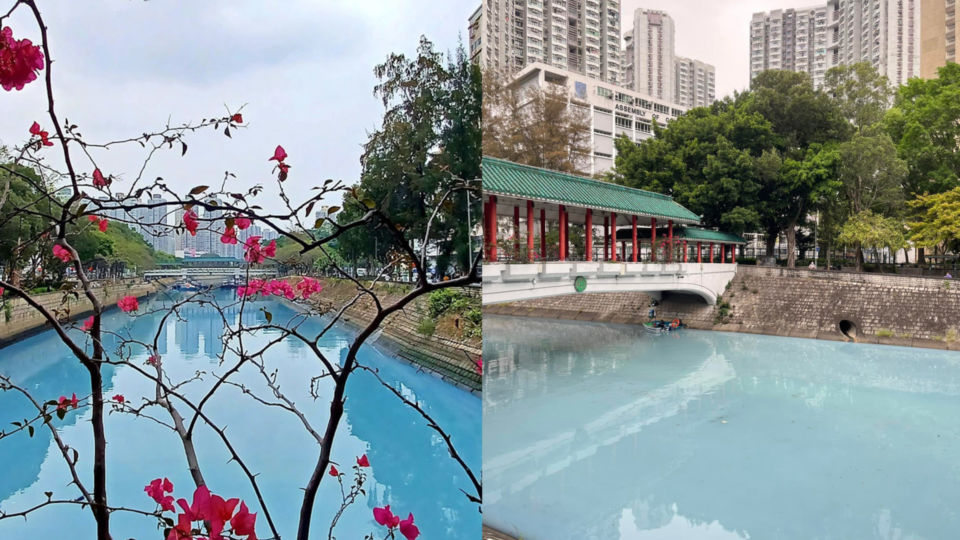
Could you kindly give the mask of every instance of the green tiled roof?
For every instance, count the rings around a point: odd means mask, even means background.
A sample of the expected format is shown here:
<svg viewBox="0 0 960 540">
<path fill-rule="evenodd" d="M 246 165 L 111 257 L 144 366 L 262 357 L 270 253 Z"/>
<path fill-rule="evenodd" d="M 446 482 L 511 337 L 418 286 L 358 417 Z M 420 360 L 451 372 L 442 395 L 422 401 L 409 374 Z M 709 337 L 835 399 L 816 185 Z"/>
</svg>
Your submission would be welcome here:
<svg viewBox="0 0 960 540">
<path fill-rule="evenodd" d="M 696 241 L 732 244 L 743 244 L 747 242 L 739 235 L 695 227 L 674 227 L 674 238 Z M 617 231 L 617 241 L 628 241 L 632 239 L 632 232 L 629 227 L 624 228 L 621 224 Z M 663 227 L 657 227 L 657 238 L 660 240 L 667 238 L 667 229 Z M 645 235 L 640 239 L 647 240 L 649 233 L 645 229 Z"/>
<path fill-rule="evenodd" d="M 681 237 L 689 240 L 708 241 L 726 243 L 745 244 L 746 240 L 740 236 L 735 234 L 693 227 L 685 227 L 681 229 Z"/>
<path fill-rule="evenodd" d="M 482 157 L 483 191 L 487 193 L 608 211 L 632 215 L 671 219 L 679 223 L 699 224 L 700 217 L 677 203 L 669 196 L 568 174 L 515 163 L 490 157 Z"/>
</svg>

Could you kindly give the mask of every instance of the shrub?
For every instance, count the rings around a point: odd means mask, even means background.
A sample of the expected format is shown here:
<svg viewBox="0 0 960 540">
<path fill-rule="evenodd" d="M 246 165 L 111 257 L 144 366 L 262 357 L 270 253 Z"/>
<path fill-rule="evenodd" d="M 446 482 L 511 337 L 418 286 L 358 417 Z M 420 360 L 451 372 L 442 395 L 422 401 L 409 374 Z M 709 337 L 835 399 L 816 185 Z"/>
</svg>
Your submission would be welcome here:
<svg viewBox="0 0 960 540">
<path fill-rule="evenodd" d="M 894 336 L 894 332 L 890 330 L 886 329 L 879 329 L 876 333 L 877 336 L 883 338 L 889 338 Z"/>
<path fill-rule="evenodd" d="M 450 310 L 455 304 L 459 306 L 463 305 L 460 301 L 465 299 L 461 292 L 450 288 L 433 291 L 428 298 L 428 310 L 431 317 L 436 318 Z"/>
<path fill-rule="evenodd" d="M 958 333 L 957 328 L 953 327 L 948 328 L 944 337 L 944 341 L 949 342 L 953 342 L 957 341 L 958 337 Z"/>
<path fill-rule="evenodd" d="M 419 334 L 429 337 L 433 335 L 436 329 L 436 322 L 432 319 L 422 319 L 416 329 Z"/>
</svg>

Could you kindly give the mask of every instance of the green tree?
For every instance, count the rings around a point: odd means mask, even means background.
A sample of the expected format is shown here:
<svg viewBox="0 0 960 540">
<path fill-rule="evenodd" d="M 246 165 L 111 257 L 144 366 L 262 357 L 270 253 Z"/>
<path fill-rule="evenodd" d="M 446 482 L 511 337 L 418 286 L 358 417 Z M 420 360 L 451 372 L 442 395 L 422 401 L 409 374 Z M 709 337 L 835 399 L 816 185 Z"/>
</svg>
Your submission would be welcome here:
<svg viewBox="0 0 960 540">
<path fill-rule="evenodd" d="M 471 64 L 461 46 L 448 63 L 426 38 L 421 38 L 416 57 L 411 59 L 402 54 L 392 54 L 373 70 L 379 81 L 374 90 L 386 108 L 382 126 L 370 135 L 361 158 L 362 172 L 359 191 L 376 203 L 379 210 L 401 228 L 408 241 L 423 237 L 432 209 L 449 189 L 467 180 L 479 179 L 481 84 L 479 71 Z M 430 226 L 441 255 L 437 262 L 439 274 L 445 274 L 449 263 L 457 261 L 463 269 L 471 258 L 468 235 L 472 225 L 465 224 L 467 197 L 458 195 L 446 199 Z M 384 226 L 344 239 L 346 251 L 342 254 L 349 259 L 382 259 L 398 243 L 395 234 Z M 360 216 L 365 210 L 356 204 L 346 203 L 339 219 Z M 471 198 L 471 217 L 475 224 L 482 213 L 479 195 Z"/>
<path fill-rule="evenodd" d="M 795 267 L 796 230 L 804 222 L 808 211 L 831 189 L 837 157 L 832 145 L 846 137 L 850 129 L 836 101 L 824 92 L 814 89 L 809 76 L 803 73 L 778 70 L 769 70 L 759 74 L 753 81 L 751 92 L 741 97 L 748 110 L 758 113 L 769 121 L 775 136 L 775 146 L 779 153 L 780 169 L 775 169 L 776 160 L 772 155 L 761 163 L 763 180 L 761 220 L 767 235 L 767 254 L 771 256 L 775 239 L 783 230 L 787 238 L 787 267 Z"/>
<path fill-rule="evenodd" d="M 909 222 L 910 232 L 910 238 L 917 246 L 931 248 L 943 252 L 950 248 L 956 249 L 960 241 L 960 186 L 948 191 L 936 194 L 922 195 L 911 201 L 907 204 L 915 211 L 916 221 Z"/>
<path fill-rule="evenodd" d="M 726 99 L 706 108 L 695 108 L 664 127 L 654 126 L 655 137 L 636 144 L 623 136 L 616 140 L 617 158 L 611 180 L 624 185 L 672 195 L 680 204 L 703 216 L 703 224 L 739 233 L 759 226 L 761 181 L 758 160 L 765 150 L 772 150 L 775 137 L 770 125 L 760 114 L 748 111 L 742 102 Z"/>
<path fill-rule="evenodd" d="M 838 241 L 844 245 L 856 246 L 859 252 L 864 248 L 872 248 L 876 250 L 880 248 L 888 248 L 893 253 L 906 246 L 905 230 L 902 222 L 897 219 L 885 217 L 867 210 L 855 214 L 843 225 L 838 236 Z M 857 258 L 857 271 L 861 271 L 863 267 L 862 257 Z"/>
<path fill-rule="evenodd" d="M 843 65 L 832 68 L 826 72 L 824 83 L 825 92 L 836 102 L 842 115 L 857 133 L 861 133 L 882 121 L 894 92 L 893 91 L 886 76 L 882 76 L 869 62 L 860 62 L 855 64 Z"/>
<path fill-rule="evenodd" d="M 896 147 L 899 157 L 906 162 L 908 173 L 905 182 L 906 195 L 910 198 L 927 193 L 940 193 L 957 187 L 960 174 L 960 153 L 957 148 L 960 137 L 960 64 L 949 63 L 940 69 L 937 78 L 927 79 L 914 78 L 899 88 L 893 106 L 885 115 L 885 126 Z"/>
<path fill-rule="evenodd" d="M 43 194 L 46 187 L 41 177 L 33 169 L 8 163 L 0 167 L 0 263 L 12 285 L 19 286 L 22 268 L 32 259 L 40 257 L 43 244 L 38 237 L 47 225 L 42 215 L 48 215 L 57 204 Z"/>
</svg>

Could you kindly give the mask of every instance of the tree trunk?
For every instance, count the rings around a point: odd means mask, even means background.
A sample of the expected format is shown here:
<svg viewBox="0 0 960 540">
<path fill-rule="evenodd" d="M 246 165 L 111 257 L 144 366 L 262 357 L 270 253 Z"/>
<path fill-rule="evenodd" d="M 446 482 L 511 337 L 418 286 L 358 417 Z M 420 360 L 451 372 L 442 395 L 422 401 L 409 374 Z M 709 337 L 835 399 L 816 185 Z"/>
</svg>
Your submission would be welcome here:
<svg viewBox="0 0 960 540">
<path fill-rule="evenodd" d="M 778 231 L 768 230 L 765 236 L 765 253 L 766 257 L 773 257 L 775 248 L 776 240 L 778 236 Z"/>
<path fill-rule="evenodd" d="M 825 244 L 826 256 L 826 270 L 830 270 L 831 267 L 832 257 L 831 258 L 832 250 L 830 244 Z"/>
<path fill-rule="evenodd" d="M 925 248 L 920 247 L 922 248 L 918 248 L 918 251 L 917 262 L 920 266 L 925 264 Z"/>
<path fill-rule="evenodd" d="M 856 272 L 863 272 L 864 261 L 864 257 L 862 248 L 859 243 L 856 248 Z"/>
<path fill-rule="evenodd" d="M 796 260 L 795 250 L 796 242 L 796 223 L 794 219 L 788 225 L 785 232 L 787 241 L 787 268 L 795 268 Z"/>
</svg>

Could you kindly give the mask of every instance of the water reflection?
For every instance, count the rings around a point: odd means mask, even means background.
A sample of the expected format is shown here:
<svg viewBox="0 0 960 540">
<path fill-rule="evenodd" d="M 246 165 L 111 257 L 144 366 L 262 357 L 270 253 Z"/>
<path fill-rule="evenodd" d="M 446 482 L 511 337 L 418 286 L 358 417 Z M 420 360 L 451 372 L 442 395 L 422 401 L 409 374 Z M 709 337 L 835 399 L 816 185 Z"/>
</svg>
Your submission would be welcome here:
<svg viewBox="0 0 960 540">
<path fill-rule="evenodd" d="M 960 468 L 953 459 L 960 449 L 960 430 L 954 420 L 960 413 L 960 354 L 719 333 L 687 332 L 666 339 L 641 334 L 637 327 L 489 317 L 485 319 L 484 473 L 486 492 L 485 519 L 495 526 L 533 540 L 587 538 L 950 538 L 960 523 L 955 507 L 960 498 Z"/>
<path fill-rule="evenodd" d="M 341 520 L 338 538 L 360 538 L 377 529 L 369 508 L 386 504 L 415 514 L 425 537 L 475 539 L 480 519 L 477 509 L 458 490 L 469 488 L 469 482 L 416 412 L 399 407 L 397 400 L 368 375 L 357 373 L 348 387 L 345 419 L 333 449 L 333 459 L 348 471 L 355 457 L 368 452 L 372 466 L 367 499 L 351 508 Z M 238 451 L 256 473 L 283 536 L 293 536 L 303 486 L 316 459 L 317 447 L 294 416 L 280 410 L 257 405 L 234 388 L 224 388 L 206 407 L 208 414 L 226 426 Z M 107 419 L 110 493 L 113 500 L 146 508 L 142 485 L 156 476 L 169 476 L 177 487 L 177 497 L 190 485 L 181 448 L 173 436 L 158 426 L 122 415 L 110 415 Z M 405 387 L 451 434 L 467 462 L 480 469 L 480 402 L 476 397 L 416 371 L 372 347 L 362 348 L 359 360 L 380 370 L 384 379 Z M 67 473 L 46 432 L 38 429 L 34 438 L 19 436 L 0 441 L 0 509 L 18 510 L 45 499 L 44 490 L 54 489 L 59 496 L 74 493 L 63 485 Z M 228 350 L 222 367 L 216 357 L 224 352 L 221 318 L 209 307 L 190 306 L 182 311 L 182 321 L 170 317 L 159 332 L 158 345 L 173 379 L 187 379 L 198 370 L 222 374 L 236 359 Z M 0 350 L 0 371 L 27 385 L 40 396 L 54 398 L 86 388 L 86 373 L 50 333 L 43 333 Z M 309 380 L 322 372 L 320 365 L 298 341 L 290 340 L 278 344 L 265 359 L 270 370 L 278 368 L 281 387 L 302 409 L 315 427 L 322 429 L 328 413 L 327 400 L 332 391 L 328 380 L 319 385 L 320 400 L 314 401 L 309 394 Z M 0 538 L 55 538 L 68 530 L 76 537 L 93 537 L 90 513 L 72 509 L 52 508 L 25 523 L 21 520 L 0 520 Z M 196 436 L 206 477 L 213 491 L 243 497 L 255 512 L 255 497 L 235 466 L 227 464 L 228 456 L 213 433 L 201 427 Z M 107 396 L 119 391 L 135 404 L 154 391 L 149 383 L 130 369 L 106 369 Z M 151 342 L 159 324 L 160 314 L 133 319 L 116 311 L 105 316 L 105 325 L 113 331 Z M 63 438 L 80 450 L 82 465 L 88 458 L 89 438 L 86 411 L 71 412 L 61 424 Z M 266 321 L 260 307 L 271 310 L 274 323 L 283 324 L 298 315 L 292 310 L 275 302 L 257 302 L 243 310 L 246 324 Z M 325 528 L 339 504 L 339 487 L 326 481 L 319 492 L 315 520 Z M 115 514 L 115 538 L 142 537 L 156 525 L 136 516 Z M 353 333 L 338 327 L 318 344 L 331 359 L 337 359 Z M 30 405 L 10 393 L 0 393 L 0 408 L 4 419 L 30 415 Z M 256 369 L 243 369 L 233 378 L 264 397 L 270 396 Z M 276 332 L 259 332 L 243 339 L 247 349 L 258 349 L 276 336 Z M 187 395 L 200 396 L 210 386 L 208 380 L 183 387 Z M 144 361 L 149 353 L 139 348 L 128 352 L 135 361 Z M 303 325 L 304 332 L 318 331 L 322 322 L 316 319 Z M 239 309 L 226 310 L 228 320 L 238 320 Z M 108 338 L 107 350 L 116 350 L 117 342 Z M 158 298 L 156 302 L 169 304 L 175 298 Z"/>
</svg>

